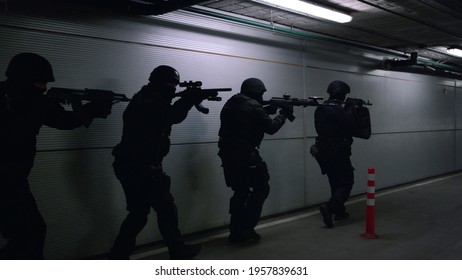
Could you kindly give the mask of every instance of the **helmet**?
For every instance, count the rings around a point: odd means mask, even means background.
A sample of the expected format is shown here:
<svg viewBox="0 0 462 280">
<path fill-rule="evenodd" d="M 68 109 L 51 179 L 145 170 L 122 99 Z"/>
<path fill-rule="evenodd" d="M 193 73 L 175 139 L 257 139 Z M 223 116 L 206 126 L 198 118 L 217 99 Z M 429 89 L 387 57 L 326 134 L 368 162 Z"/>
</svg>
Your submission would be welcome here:
<svg viewBox="0 0 462 280">
<path fill-rule="evenodd" d="M 259 79 L 255 78 L 249 78 L 245 80 L 244 80 L 241 86 L 241 88 L 240 93 L 247 94 L 262 94 L 267 91 L 265 86 L 263 82 Z"/>
<path fill-rule="evenodd" d="M 350 87 L 346 83 L 342 81 L 337 80 L 330 83 L 327 89 L 327 93 L 329 94 L 331 98 L 337 99 L 341 99 L 343 100 L 345 98 L 346 94 L 350 93 Z"/>
<path fill-rule="evenodd" d="M 21 53 L 14 56 L 11 60 L 8 66 L 5 74 L 8 79 L 14 80 L 25 81 L 33 83 L 36 82 L 51 82 L 55 81 L 53 73 L 52 67 L 48 60 L 41 56 L 33 53 Z"/>
<path fill-rule="evenodd" d="M 157 67 L 151 72 L 149 79 L 149 81 L 156 84 L 172 82 L 173 81 L 177 83 L 181 82 L 180 81 L 180 76 L 177 70 L 172 67 L 166 65 L 162 65 Z"/>
</svg>

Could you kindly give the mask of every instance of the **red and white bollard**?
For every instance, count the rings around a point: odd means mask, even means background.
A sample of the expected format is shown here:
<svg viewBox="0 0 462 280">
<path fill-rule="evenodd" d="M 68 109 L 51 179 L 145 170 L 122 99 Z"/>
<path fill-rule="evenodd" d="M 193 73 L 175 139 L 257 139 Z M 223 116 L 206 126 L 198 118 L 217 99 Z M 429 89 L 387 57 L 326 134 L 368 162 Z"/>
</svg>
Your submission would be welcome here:
<svg viewBox="0 0 462 280">
<path fill-rule="evenodd" d="M 367 196 L 366 219 L 366 229 L 365 233 L 361 234 L 361 237 L 369 239 L 375 239 L 380 237 L 375 233 L 375 168 L 368 168 L 368 175 L 367 192 Z"/>
</svg>

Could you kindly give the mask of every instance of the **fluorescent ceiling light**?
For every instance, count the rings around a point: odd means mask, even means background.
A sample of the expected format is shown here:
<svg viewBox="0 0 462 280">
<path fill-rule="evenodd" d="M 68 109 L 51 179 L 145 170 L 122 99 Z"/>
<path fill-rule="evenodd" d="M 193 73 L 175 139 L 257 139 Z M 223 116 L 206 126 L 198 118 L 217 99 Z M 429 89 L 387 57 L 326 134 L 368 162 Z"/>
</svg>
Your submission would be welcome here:
<svg viewBox="0 0 462 280">
<path fill-rule="evenodd" d="M 455 56 L 462 57 L 462 49 L 454 48 L 447 48 L 447 52 L 452 55 Z"/>
<path fill-rule="evenodd" d="M 338 12 L 325 8 L 311 4 L 298 0 L 252 0 L 252 1 L 267 5 L 292 12 L 308 16 L 316 17 L 338 22 L 341 23 L 351 22 L 352 17 L 346 14 Z"/>
</svg>

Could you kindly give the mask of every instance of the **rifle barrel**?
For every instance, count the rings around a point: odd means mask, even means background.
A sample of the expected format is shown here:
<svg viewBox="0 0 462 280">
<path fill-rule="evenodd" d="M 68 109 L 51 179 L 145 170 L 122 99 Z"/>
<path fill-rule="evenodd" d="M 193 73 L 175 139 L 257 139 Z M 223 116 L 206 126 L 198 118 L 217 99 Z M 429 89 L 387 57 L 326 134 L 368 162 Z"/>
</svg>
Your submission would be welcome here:
<svg viewBox="0 0 462 280">
<path fill-rule="evenodd" d="M 113 92 L 109 90 L 89 89 L 85 88 L 86 89 L 74 89 L 54 87 L 48 90 L 46 95 L 51 98 L 57 99 L 60 103 L 64 103 L 77 99 L 88 101 L 92 101 L 100 99 L 106 99 L 104 100 L 111 99 L 117 102 L 122 102 L 120 101 L 127 102 L 131 100 L 131 99 L 127 97 L 123 94 L 118 94 Z"/>
</svg>

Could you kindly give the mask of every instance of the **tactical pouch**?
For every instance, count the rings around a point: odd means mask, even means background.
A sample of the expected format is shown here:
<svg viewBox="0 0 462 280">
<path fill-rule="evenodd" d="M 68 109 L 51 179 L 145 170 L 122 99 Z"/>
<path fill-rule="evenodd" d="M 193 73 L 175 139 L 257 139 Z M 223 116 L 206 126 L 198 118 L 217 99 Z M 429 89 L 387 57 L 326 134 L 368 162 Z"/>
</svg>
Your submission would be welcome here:
<svg viewBox="0 0 462 280">
<path fill-rule="evenodd" d="M 266 162 L 262 161 L 258 163 L 249 167 L 248 172 L 249 170 L 249 180 L 251 185 L 255 187 L 256 186 L 258 186 L 264 182 L 265 183 L 269 182 L 270 177 L 266 163 Z"/>
<path fill-rule="evenodd" d="M 314 158 L 315 156 L 315 158 L 319 156 L 320 152 L 319 153 L 319 148 L 317 144 L 313 144 L 310 148 L 310 153 Z"/>
<path fill-rule="evenodd" d="M 167 175 L 164 173 L 162 177 L 162 184 L 161 182 L 162 189 L 167 190 L 165 191 L 170 191 L 171 183 L 171 177 Z"/>
<path fill-rule="evenodd" d="M 356 108 L 355 109 L 355 118 L 357 123 L 357 127 L 353 133 L 352 137 L 355 137 L 365 139 L 369 139 L 371 135 L 371 127 L 370 116 L 368 108 L 364 107 L 358 107 Z"/>
<path fill-rule="evenodd" d="M 321 150 L 317 144 L 313 144 L 310 148 L 310 154 L 315 158 L 319 165 L 321 169 L 321 172 L 323 175 L 326 174 L 328 167 L 328 160 L 326 157 L 325 152 L 324 155 L 321 151 Z"/>
</svg>

